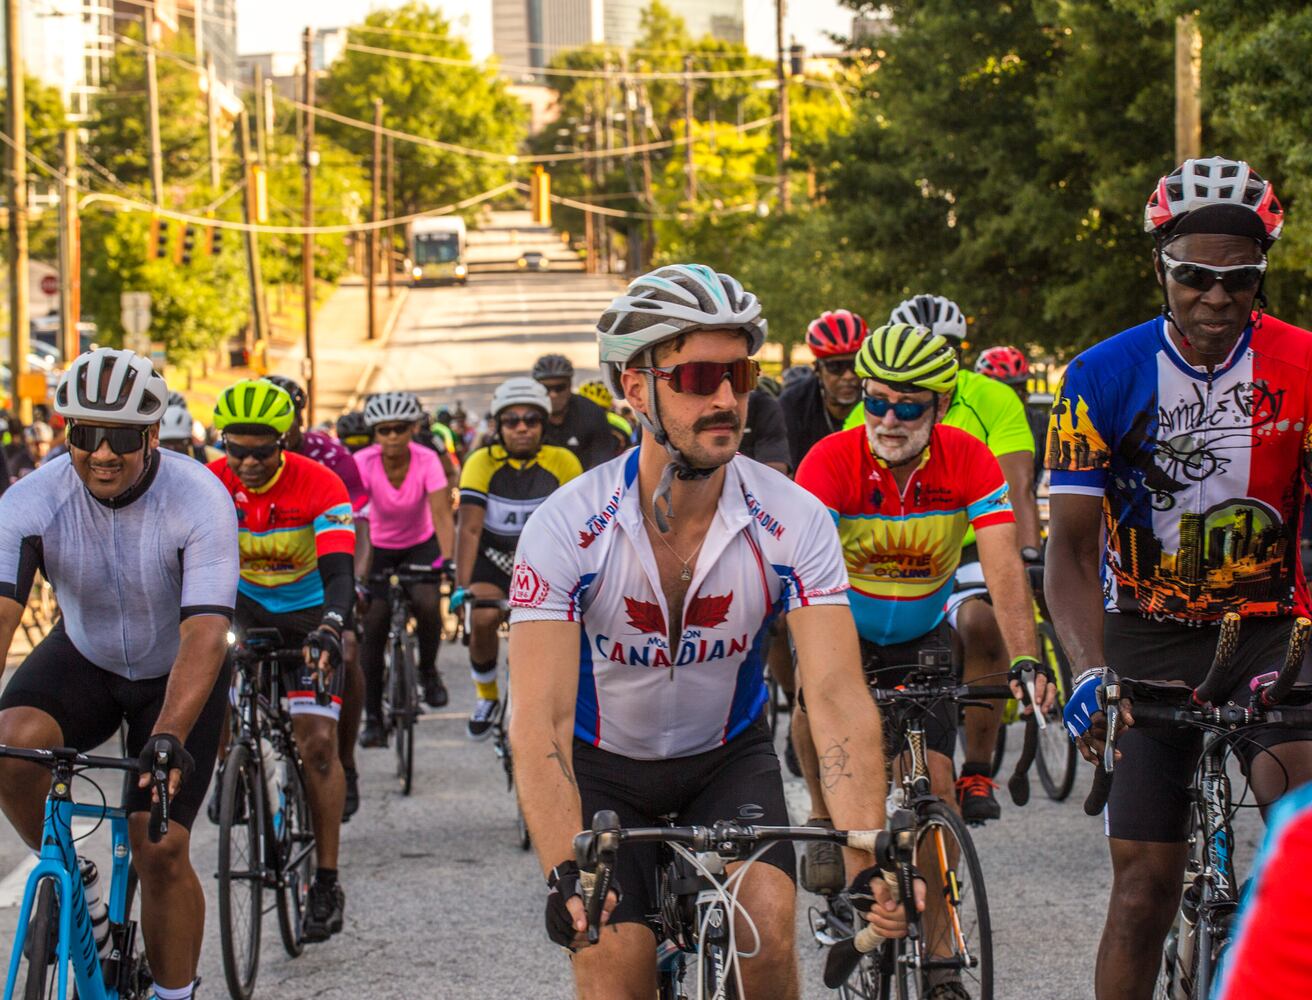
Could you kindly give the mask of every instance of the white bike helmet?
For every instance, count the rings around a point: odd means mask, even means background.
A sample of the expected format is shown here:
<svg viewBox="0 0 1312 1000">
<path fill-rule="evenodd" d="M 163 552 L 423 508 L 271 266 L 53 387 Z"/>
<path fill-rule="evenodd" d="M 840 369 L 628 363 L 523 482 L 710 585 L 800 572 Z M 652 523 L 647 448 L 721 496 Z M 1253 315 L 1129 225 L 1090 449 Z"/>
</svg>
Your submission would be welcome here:
<svg viewBox="0 0 1312 1000">
<path fill-rule="evenodd" d="M 166 411 L 160 424 L 159 437 L 160 441 L 172 441 L 191 440 L 194 422 L 190 413 L 185 407 L 169 406 Z"/>
<path fill-rule="evenodd" d="M 924 327 L 932 333 L 941 335 L 958 342 L 965 339 L 967 332 L 967 324 L 963 313 L 955 302 L 941 295 L 921 294 L 905 300 L 891 311 L 888 323 Z"/>
<path fill-rule="evenodd" d="M 1144 230 L 1163 242 L 1189 228 L 1183 220 L 1200 209 L 1208 209 L 1208 222 L 1199 224 L 1190 231 L 1251 236 L 1266 250 L 1281 236 L 1285 214 L 1272 186 L 1245 162 L 1216 157 L 1190 159 L 1159 180 L 1145 207 Z"/>
<path fill-rule="evenodd" d="M 545 415 L 550 413 L 550 399 L 547 390 L 534 378 L 521 376 L 510 378 L 498 385 L 492 396 L 491 407 L 491 415 L 495 421 L 503 410 L 513 405 L 527 405 L 541 409 Z"/>
<path fill-rule="evenodd" d="M 376 394 L 367 400 L 364 410 L 365 423 L 371 429 L 383 423 L 419 421 L 423 414 L 422 408 L 415 394 L 407 391 L 394 391 Z"/>
<path fill-rule="evenodd" d="M 164 379 L 155 372 L 150 360 L 126 350 L 102 348 L 78 356 L 60 380 L 55 391 L 55 411 L 63 418 L 109 424 L 148 425 L 159 422 L 164 415 L 169 393 Z"/>
<path fill-rule="evenodd" d="M 614 300 L 598 322 L 599 357 L 604 377 L 617 398 L 624 398 L 619 374 L 637 361 L 650 366 L 654 346 L 696 330 L 738 328 L 748 335 L 750 354 L 755 354 L 765 342 L 767 327 L 759 300 L 734 278 L 698 264 L 668 265 L 635 279 L 621 296 Z M 673 476 L 688 480 L 706 478 L 716 470 L 696 468 L 669 441 L 660 422 L 654 375 L 646 374 L 651 414 L 634 413 L 641 424 L 668 451 L 670 458 L 652 499 L 664 501 L 665 511 L 652 504 L 659 530 L 668 531 L 667 517 L 673 517 L 670 489 Z"/>
</svg>

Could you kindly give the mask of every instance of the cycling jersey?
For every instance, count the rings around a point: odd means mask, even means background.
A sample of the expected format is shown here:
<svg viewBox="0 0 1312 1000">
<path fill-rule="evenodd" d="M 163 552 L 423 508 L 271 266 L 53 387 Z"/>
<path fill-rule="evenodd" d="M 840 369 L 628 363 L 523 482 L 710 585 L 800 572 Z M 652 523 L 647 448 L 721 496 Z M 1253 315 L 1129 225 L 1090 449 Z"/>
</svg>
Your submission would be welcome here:
<svg viewBox="0 0 1312 1000">
<path fill-rule="evenodd" d="M 767 391 L 755 389 L 749 394 L 746 416 L 739 452 L 747 457 L 763 463 L 775 463 L 792 469 L 789 445 L 784 417 L 779 404 Z"/>
<path fill-rule="evenodd" d="M 367 501 L 367 494 L 360 476 L 359 470 L 350 451 L 335 438 L 321 431 L 304 431 L 298 448 L 291 450 L 326 467 L 336 474 L 346 488 L 353 511 L 359 516 Z"/>
<path fill-rule="evenodd" d="M 1102 570 L 1107 609 L 1187 622 L 1209 622 L 1232 610 L 1244 615 L 1307 614 L 1310 606 L 1298 550 L 1303 471 L 1310 443 L 1308 376 L 1312 370 L 1312 334 L 1267 316 L 1246 330 L 1225 362 L 1210 372 L 1187 363 L 1166 333 L 1160 317 L 1121 333 L 1079 355 L 1068 368 L 1052 414 L 1047 453 L 1051 492 L 1102 497 L 1107 539 Z"/>
<path fill-rule="evenodd" d="M 436 452 L 411 441 L 410 446 L 410 464 L 401 486 L 395 488 L 389 480 L 384 467 L 381 447 L 377 444 L 364 448 L 353 456 L 369 499 L 366 516 L 370 517 L 370 539 L 375 548 L 403 549 L 415 546 L 434 535 L 428 495 L 447 487 L 447 479 Z"/>
<path fill-rule="evenodd" d="M 85 658 L 102 669 L 133 681 L 168 674 L 179 650 L 178 620 L 205 613 L 232 617 L 238 581 L 237 524 L 231 500 L 211 474 L 192 458 L 164 450 L 153 450 L 139 483 L 114 501 L 99 501 L 85 487 L 67 456 L 51 461 L 14 484 L 0 498 L 0 595 L 25 604 L 38 567 L 58 594 L 62 620 L 70 640 Z"/>
<path fill-rule="evenodd" d="M 521 533 L 530 516 L 546 498 L 559 487 L 582 473 L 578 459 L 566 449 L 544 444 L 533 458 L 522 460 L 510 458 L 500 444 L 494 444 L 477 450 L 469 455 L 460 477 L 460 504 L 485 508 L 480 550 L 493 549 L 505 562 L 504 572 L 508 572 Z"/>
<path fill-rule="evenodd" d="M 816 442 L 829 434 L 842 429 L 842 422 L 830 415 L 824 404 L 819 377 L 800 379 L 783 389 L 777 401 L 783 413 L 788 441 L 791 467 L 795 470 Z"/>
<path fill-rule="evenodd" d="M 241 559 L 241 579 L 238 591 L 274 614 L 284 614 L 325 604 L 325 593 L 319 561 L 334 553 L 352 554 L 354 550 L 353 519 L 346 490 L 340 479 L 325 467 L 300 455 L 284 452 L 283 463 L 269 483 L 257 490 L 244 486 L 223 458 L 208 465 L 220 480 L 236 505 Z M 337 609 L 344 619 L 350 604 Z"/>
<path fill-rule="evenodd" d="M 1240 909 L 1238 928 L 1227 951 L 1214 1000 L 1281 1000 L 1312 995 L 1312 965 L 1307 946 L 1312 933 L 1312 886 L 1307 877 L 1307 863 L 1312 854 L 1312 785 L 1305 785 L 1282 798 L 1271 808 L 1265 840 L 1254 866 L 1251 882 Z"/>
<path fill-rule="evenodd" d="M 823 502 L 837 526 L 851 588 L 850 601 L 861 638 L 880 645 L 908 642 L 931 631 L 942 621 L 961 555 L 962 539 L 969 526 L 981 527 L 1014 522 L 1005 480 L 996 460 L 984 444 L 966 432 L 940 423 L 933 426 L 926 455 L 900 491 L 890 469 L 872 453 L 864 426 L 827 437 L 813 447 L 797 471 L 796 481 Z"/>
<path fill-rule="evenodd" d="M 566 406 L 563 423 L 557 425 L 548 420 L 544 427 L 543 443 L 566 448 L 575 454 L 585 470 L 598 466 L 616 455 L 617 445 L 603 409 L 585 397 L 573 393 Z"/>
<path fill-rule="evenodd" d="M 763 676 L 763 641 L 775 615 L 813 604 L 846 604 L 847 583 L 837 536 L 820 503 L 779 473 L 739 456 L 728 462 L 717 511 L 704 538 L 688 589 L 681 624 L 671 643 L 670 616 L 636 490 L 640 452 L 635 449 L 575 479 L 551 495 L 534 513 L 533 529 L 520 539 L 510 595 L 513 623 L 544 620 L 577 622 L 582 626 L 575 736 L 597 747 L 635 759 L 688 756 L 716 747 L 741 734 L 761 713 L 767 697 Z"/>
</svg>

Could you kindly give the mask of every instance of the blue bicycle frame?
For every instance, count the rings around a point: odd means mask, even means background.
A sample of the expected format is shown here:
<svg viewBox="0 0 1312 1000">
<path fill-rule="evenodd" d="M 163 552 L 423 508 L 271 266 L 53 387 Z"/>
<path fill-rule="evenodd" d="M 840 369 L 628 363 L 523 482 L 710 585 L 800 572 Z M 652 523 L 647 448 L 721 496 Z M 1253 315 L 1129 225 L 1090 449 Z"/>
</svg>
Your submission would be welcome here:
<svg viewBox="0 0 1312 1000">
<path fill-rule="evenodd" d="M 109 902 L 109 920 L 120 927 L 125 923 L 130 855 L 127 818 L 123 808 L 74 804 L 66 781 L 56 781 L 46 802 L 40 859 L 27 881 L 5 985 L 4 1000 L 12 1000 L 37 891 L 42 879 L 53 879 L 59 901 L 59 927 L 57 951 L 57 999 L 62 1000 L 68 996 L 68 970 L 72 963 L 79 1000 L 119 1000 L 118 988 L 105 984 L 74 845 L 71 823 L 74 817 L 104 818 L 111 825 L 112 867 Z"/>
</svg>

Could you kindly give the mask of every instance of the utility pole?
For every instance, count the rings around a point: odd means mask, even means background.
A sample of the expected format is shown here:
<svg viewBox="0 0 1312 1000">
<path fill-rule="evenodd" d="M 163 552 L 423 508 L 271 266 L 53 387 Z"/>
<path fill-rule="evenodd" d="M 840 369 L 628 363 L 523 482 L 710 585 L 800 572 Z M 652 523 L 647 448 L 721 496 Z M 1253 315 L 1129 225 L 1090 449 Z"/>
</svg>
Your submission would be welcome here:
<svg viewBox="0 0 1312 1000">
<path fill-rule="evenodd" d="M 211 186 L 214 196 L 218 195 L 221 182 L 221 170 L 219 158 L 219 149 L 217 115 L 217 101 L 215 92 L 216 82 L 215 66 L 213 56 L 209 55 L 206 61 L 206 78 L 207 84 L 206 107 L 208 130 L 209 169 Z M 197 9 L 201 7 L 203 0 L 197 0 Z"/>
<path fill-rule="evenodd" d="M 25 423 L 31 419 L 31 401 L 19 395 L 21 372 L 25 372 L 29 343 L 27 201 L 24 67 L 20 52 L 19 0 L 4 0 L 5 12 L 7 96 L 6 128 L 12 144 L 6 146 L 8 220 L 10 336 L 11 403 Z"/>
<path fill-rule="evenodd" d="M 262 69 L 258 63 L 252 68 L 252 89 L 254 97 L 255 141 L 255 155 L 261 164 L 267 163 L 267 152 L 266 148 L 265 133 L 264 83 Z"/>
<path fill-rule="evenodd" d="M 1176 19 L 1175 54 L 1175 142 L 1177 163 L 1201 156 L 1202 135 L 1201 104 L 1202 37 L 1195 15 L 1183 15 Z"/>
<path fill-rule="evenodd" d="M 381 218 L 380 207 L 382 184 L 382 128 L 383 106 L 381 98 L 374 98 L 374 123 L 371 171 L 371 191 L 370 220 L 373 225 L 366 233 L 366 262 L 365 275 L 367 310 L 367 339 L 374 340 L 377 336 L 375 291 L 378 268 L 378 231 L 376 227 Z"/>
<path fill-rule="evenodd" d="M 60 290 L 60 337 L 58 346 L 61 359 L 65 364 L 80 353 L 80 342 L 77 323 L 80 317 L 80 226 L 77 201 L 76 130 L 71 128 L 64 131 L 59 223 L 59 253 L 61 277 Z"/>
<path fill-rule="evenodd" d="M 388 219 L 396 218 L 395 206 L 394 169 L 395 165 L 394 150 L 394 136 L 388 135 L 386 139 L 386 164 L 385 168 L 386 202 L 385 214 Z M 383 229 L 384 239 L 384 259 L 388 292 L 388 299 L 395 297 L 395 251 L 394 230 L 391 225 Z"/>
<path fill-rule="evenodd" d="M 303 48 L 304 70 L 302 102 L 305 106 L 303 136 L 303 225 L 308 227 L 312 226 L 314 217 L 313 178 L 316 155 L 314 149 L 315 116 L 313 112 L 315 97 L 313 70 L 313 36 L 310 27 L 305 27 L 303 34 Z M 314 292 L 314 235 L 308 232 L 303 235 L 302 253 L 303 257 L 304 365 L 307 399 L 307 415 L 311 426 L 315 418 L 315 383 L 313 334 Z"/>
<path fill-rule="evenodd" d="M 692 68 L 692 57 L 685 54 L 683 85 L 685 128 L 685 199 L 690 205 L 695 202 L 697 195 L 697 185 L 693 153 L 693 144 L 692 121 L 693 117 Z"/>
<path fill-rule="evenodd" d="M 153 205 L 161 206 L 163 197 L 162 158 L 159 119 L 159 101 L 154 40 L 154 5 L 150 4 L 142 7 L 142 18 L 145 48 L 145 63 L 149 126 L 151 187 Z"/>
<path fill-rule="evenodd" d="M 248 228 L 244 235 L 255 344 L 267 348 L 268 324 L 256 233 Z M 239 115 L 238 124 L 244 189 L 242 203 L 242 221 L 250 225 L 256 219 L 256 191 L 252 181 L 252 152 L 248 112 L 243 108 Z"/>
<path fill-rule="evenodd" d="M 787 163 L 791 158 L 791 128 L 788 97 L 788 80 L 785 63 L 785 34 L 786 0 L 776 0 L 776 41 L 777 45 L 776 74 L 779 119 L 777 133 L 777 160 L 780 211 L 787 213 L 791 208 Z"/>
</svg>

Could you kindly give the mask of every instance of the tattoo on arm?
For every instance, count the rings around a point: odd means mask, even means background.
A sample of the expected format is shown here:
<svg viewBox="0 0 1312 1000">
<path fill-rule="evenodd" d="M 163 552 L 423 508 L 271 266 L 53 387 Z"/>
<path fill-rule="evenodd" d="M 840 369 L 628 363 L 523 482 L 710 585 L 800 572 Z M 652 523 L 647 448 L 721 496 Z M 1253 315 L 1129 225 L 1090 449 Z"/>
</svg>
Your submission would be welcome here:
<svg viewBox="0 0 1312 1000">
<path fill-rule="evenodd" d="M 840 742 L 834 741 L 820 757 L 821 781 L 823 788 L 827 791 L 831 791 L 836 788 L 840 780 L 852 777 L 852 773 L 848 770 L 850 755 L 846 748 L 847 738 Z"/>
<path fill-rule="evenodd" d="M 576 789 L 578 786 L 567 762 L 563 751 L 558 742 L 559 741 L 552 740 L 553 752 L 547 755 L 547 759 L 555 759 L 560 767 L 563 775 L 569 784 Z"/>
</svg>

